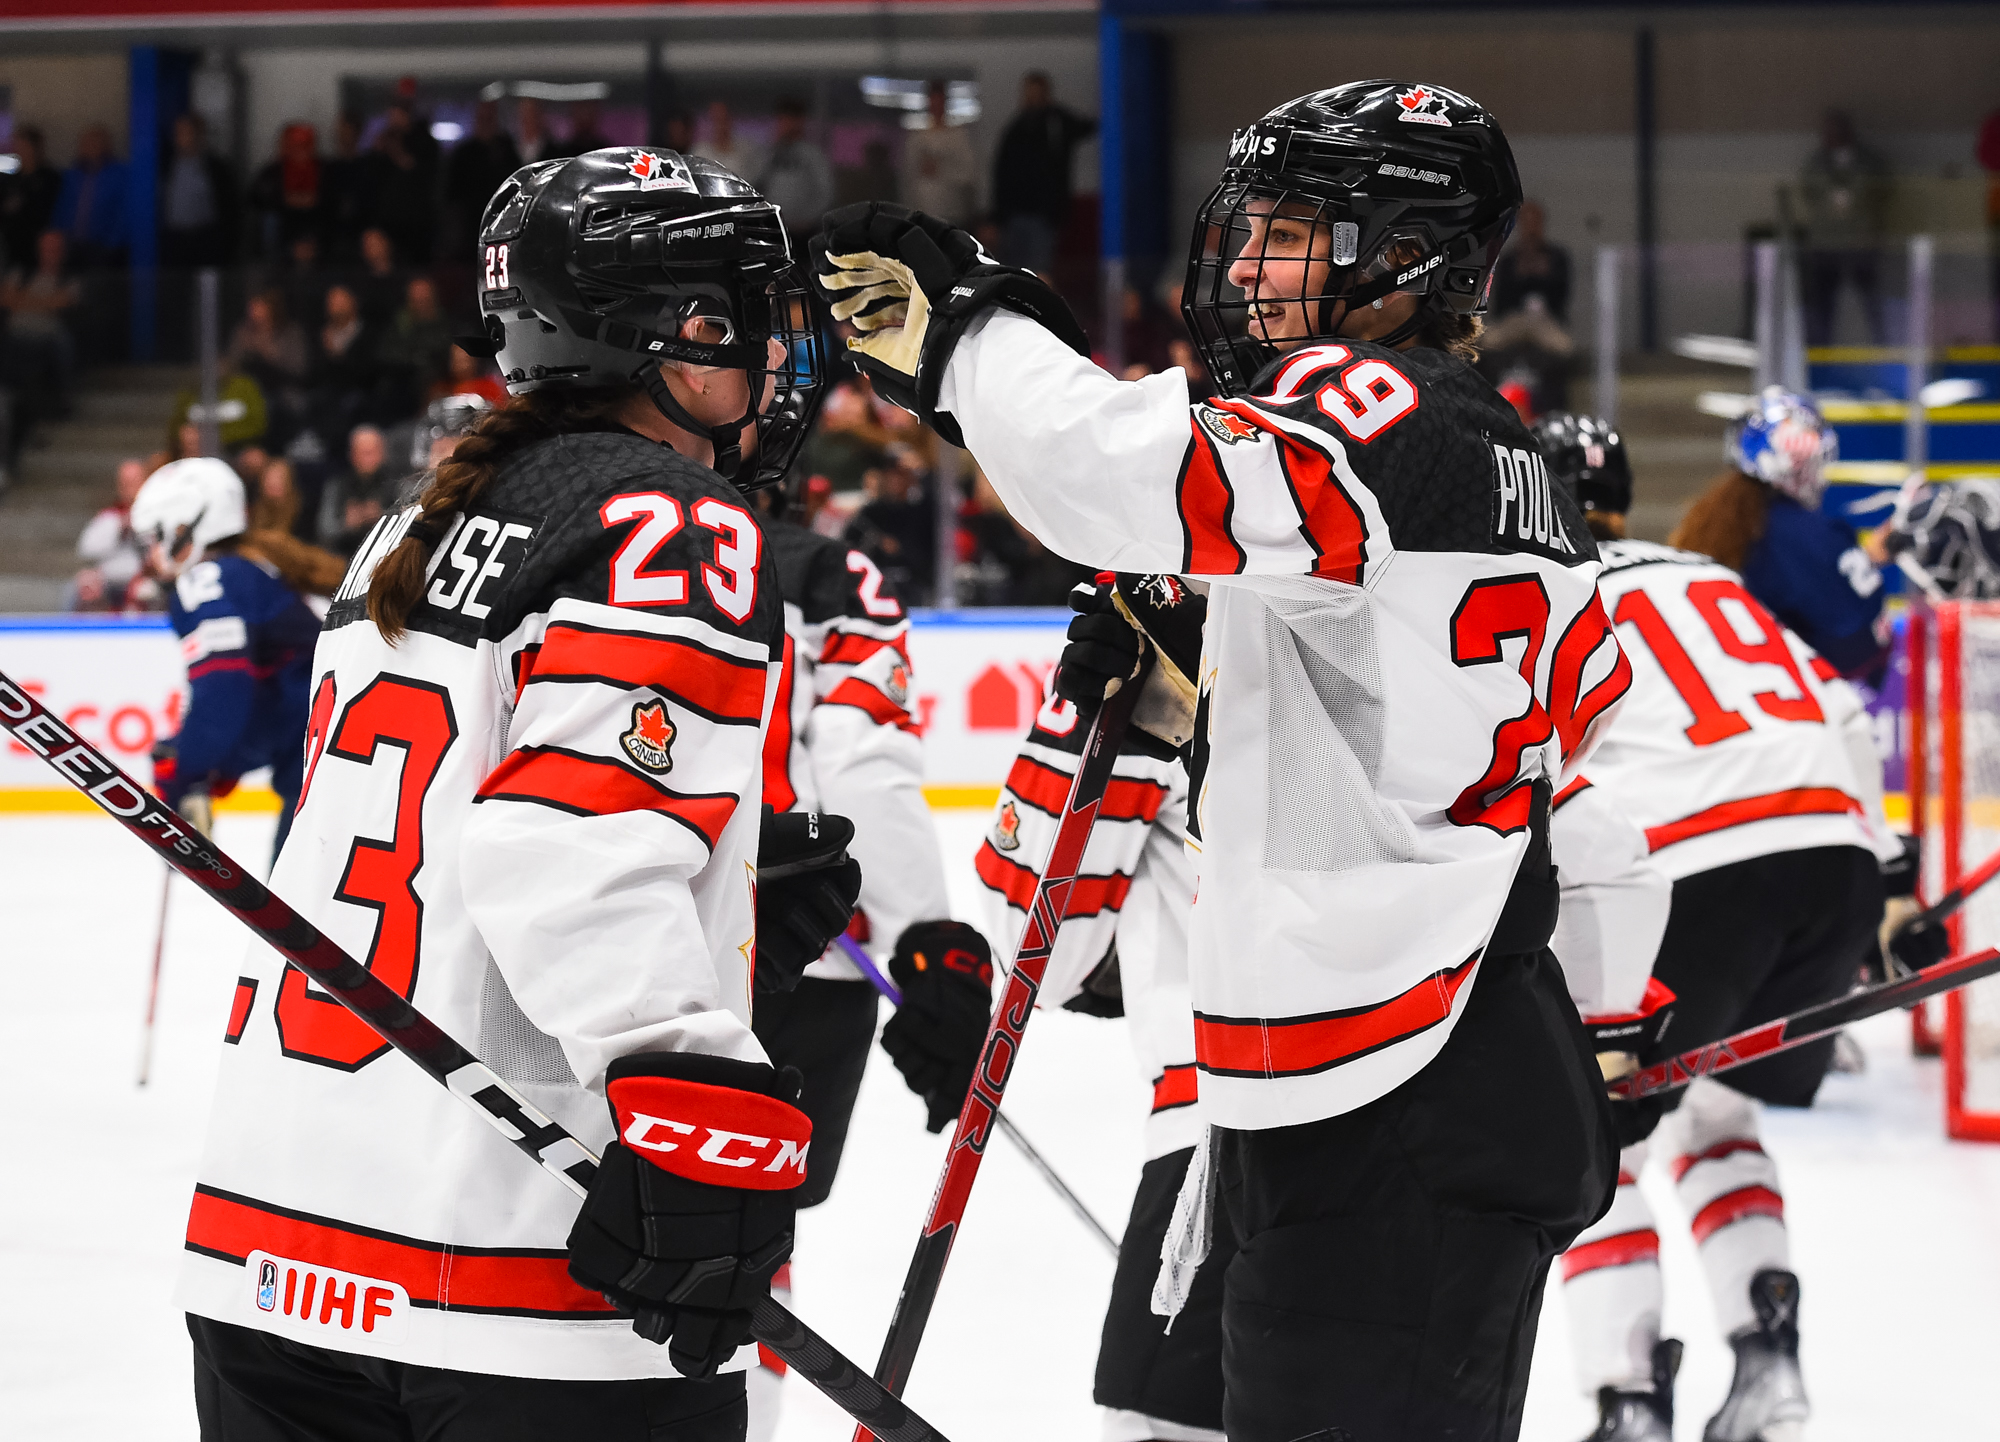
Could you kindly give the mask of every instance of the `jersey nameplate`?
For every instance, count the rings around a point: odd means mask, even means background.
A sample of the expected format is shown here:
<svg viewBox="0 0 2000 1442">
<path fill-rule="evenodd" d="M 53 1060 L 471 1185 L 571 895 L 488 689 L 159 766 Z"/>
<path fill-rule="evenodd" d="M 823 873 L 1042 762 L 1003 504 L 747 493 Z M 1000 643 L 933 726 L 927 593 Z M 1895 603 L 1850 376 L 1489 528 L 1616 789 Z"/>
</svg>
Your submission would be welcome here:
<svg viewBox="0 0 2000 1442">
<path fill-rule="evenodd" d="M 1578 564 L 1582 559 L 1556 507 L 1552 483 L 1540 453 L 1532 447 L 1511 446 L 1489 435 L 1488 442 L 1495 466 L 1493 539 L 1497 549 L 1538 555 L 1565 565 Z"/>
</svg>

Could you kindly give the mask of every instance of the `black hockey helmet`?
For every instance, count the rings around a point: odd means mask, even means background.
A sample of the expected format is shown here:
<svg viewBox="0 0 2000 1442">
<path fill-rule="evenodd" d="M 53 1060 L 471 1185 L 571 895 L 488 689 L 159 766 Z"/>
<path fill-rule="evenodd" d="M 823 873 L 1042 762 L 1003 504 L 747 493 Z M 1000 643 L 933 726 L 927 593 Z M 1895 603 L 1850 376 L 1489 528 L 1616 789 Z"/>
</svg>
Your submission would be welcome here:
<svg viewBox="0 0 2000 1442">
<path fill-rule="evenodd" d="M 1277 304 L 1303 306 L 1310 335 L 1332 335 L 1334 302 L 1345 301 L 1350 310 L 1402 290 L 1422 296 L 1417 319 L 1381 340 L 1393 345 L 1415 332 L 1427 312 L 1440 308 L 1468 316 L 1484 310 L 1493 269 L 1524 196 L 1510 148 L 1495 119 L 1471 99 L 1441 87 L 1379 79 L 1346 84 L 1291 100 L 1235 134 L 1222 178 L 1196 218 L 1183 304 L 1186 321 L 1223 393 L 1242 395 L 1280 350 L 1266 335 L 1255 303 L 1228 276 L 1244 260 L 1260 267 L 1275 259 L 1266 215 L 1288 216 L 1306 236 L 1309 254 L 1322 265 L 1301 268 L 1301 293 Z"/>
<path fill-rule="evenodd" d="M 781 480 L 817 413 L 824 370 L 813 293 L 791 255 L 777 208 L 737 175 L 704 159 L 658 148 L 618 147 L 524 166 L 502 185 L 486 206 L 480 233 L 480 303 L 486 334 L 510 392 L 641 385 L 668 420 L 714 442 L 717 472 L 746 491 Z M 713 428 L 695 419 L 673 396 L 659 372 L 662 359 L 748 372 L 751 404 L 741 420 Z M 739 478 L 741 431 L 755 421 L 755 470 Z M 683 335 L 688 321 L 706 320 L 698 339 Z"/>
<path fill-rule="evenodd" d="M 1616 429 L 1604 419 L 1565 412 L 1552 412 L 1540 418 L 1530 427 L 1553 479 L 1569 492 L 1583 510 L 1622 515 L 1630 509 L 1633 490 L 1632 472 L 1625 444 Z"/>
</svg>

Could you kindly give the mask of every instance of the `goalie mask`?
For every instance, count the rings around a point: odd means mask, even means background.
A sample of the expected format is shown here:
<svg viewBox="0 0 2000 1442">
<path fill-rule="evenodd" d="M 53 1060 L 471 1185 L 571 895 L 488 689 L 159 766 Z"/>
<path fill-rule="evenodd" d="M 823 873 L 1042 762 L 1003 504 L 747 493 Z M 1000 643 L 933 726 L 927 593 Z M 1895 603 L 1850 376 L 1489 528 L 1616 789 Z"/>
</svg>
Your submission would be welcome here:
<svg viewBox="0 0 2000 1442">
<path fill-rule="evenodd" d="M 1742 473 L 1760 481 L 1812 511 L 1818 509 L 1827 483 L 1826 468 L 1838 459 L 1838 438 L 1811 398 L 1775 385 L 1765 388 L 1748 414 L 1731 429 L 1727 444 L 1728 460 Z"/>
<path fill-rule="evenodd" d="M 1568 491 L 1583 510 L 1622 515 L 1630 510 L 1633 490 L 1632 473 L 1625 445 L 1617 430 L 1600 418 L 1556 411 L 1539 419 L 1531 428 L 1553 479 Z"/>
<path fill-rule="evenodd" d="M 820 396 L 823 362 L 813 297 L 792 257 L 777 207 L 732 172 L 701 158 L 658 148 L 619 147 L 525 166 L 500 187 L 486 208 L 480 232 L 480 305 L 488 343 L 512 394 L 551 388 L 643 387 L 667 420 L 714 443 L 717 472 L 747 491 L 780 481 L 810 429 Z M 673 395 L 659 371 L 662 360 L 747 373 L 750 405 L 741 419 L 719 426 L 701 422 Z M 755 461 L 741 460 L 742 431 L 755 423 Z"/>
<path fill-rule="evenodd" d="M 1417 316 L 1378 341 L 1397 345 L 1439 310 L 1471 316 L 1484 310 L 1493 270 L 1523 196 L 1509 145 L 1491 115 L 1463 95 L 1434 86 L 1372 79 L 1319 91 L 1284 104 L 1235 135 L 1221 180 L 1200 211 L 1194 232 L 1183 305 L 1186 321 L 1223 393 L 1245 395 L 1268 364 L 1307 338 L 1331 336 L 1343 315 L 1398 291 L 1419 296 Z"/>
</svg>

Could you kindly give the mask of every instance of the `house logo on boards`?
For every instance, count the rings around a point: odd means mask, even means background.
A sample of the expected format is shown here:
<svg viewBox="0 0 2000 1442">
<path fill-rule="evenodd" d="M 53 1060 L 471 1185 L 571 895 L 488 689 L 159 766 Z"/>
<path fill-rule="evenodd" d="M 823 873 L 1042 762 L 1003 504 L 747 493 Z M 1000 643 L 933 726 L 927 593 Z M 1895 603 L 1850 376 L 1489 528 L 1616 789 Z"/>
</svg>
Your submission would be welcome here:
<svg viewBox="0 0 2000 1442">
<path fill-rule="evenodd" d="M 995 844 L 998 849 L 1011 852 L 1020 848 L 1019 832 L 1021 821 L 1015 801 L 1010 800 L 1001 805 L 995 827 Z"/>
<path fill-rule="evenodd" d="M 1451 128 L 1452 122 L 1441 113 L 1442 97 L 1422 85 L 1397 94 L 1396 100 L 1401 109 L 1400 120 L 1407 123 L 1418 123 Z"/>
<path fill-rule="evenodd" d="M 401 1338 L 410 1304 L 406 1288 L 392 1281 L 350 1273 L 318 1263 L 283 1258 L 257 1250 L 245 1260 L 253 1285 L 249 1296 L 254 1310 L 261 1314 L 256 1325 L 324 1345 L 352 1348 L 364 1338 L 390 1344 Z"/>
<path fill-rule="evenodd" d="M 634 703 L 631 728 L 619 738 L 623 749 L 643 769 L 658 774 L 664 774 L 672 769 L 671 746 L 677 730 L 668 719 L 664 701 L 656 700 L 648 704 Z"/>
</svg>

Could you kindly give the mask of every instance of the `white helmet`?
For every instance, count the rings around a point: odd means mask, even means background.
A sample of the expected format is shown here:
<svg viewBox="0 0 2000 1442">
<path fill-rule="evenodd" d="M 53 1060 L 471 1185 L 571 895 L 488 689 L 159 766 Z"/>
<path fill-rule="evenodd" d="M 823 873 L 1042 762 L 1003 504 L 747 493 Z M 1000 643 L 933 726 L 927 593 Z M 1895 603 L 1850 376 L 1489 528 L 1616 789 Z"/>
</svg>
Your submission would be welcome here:
<svg viewBox="0 0 2000 1442">
<path fill-rule="evenodd" d="M 221 541 L 242 534 L 247 528 L 245 489 L 235 470 L 219 459 L 195 457 L 167 463 L 146 480 L 132 506 L 130 524 L 142 548 L 161 546 L 165 561 L 176 569 L 200 560 L 208 548 Z"/>
</svg>

